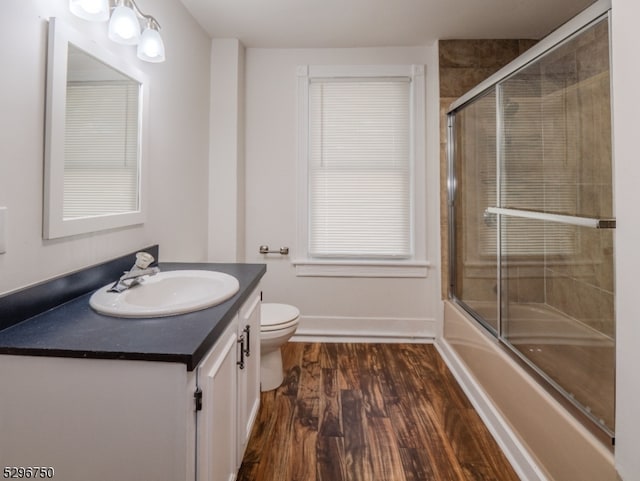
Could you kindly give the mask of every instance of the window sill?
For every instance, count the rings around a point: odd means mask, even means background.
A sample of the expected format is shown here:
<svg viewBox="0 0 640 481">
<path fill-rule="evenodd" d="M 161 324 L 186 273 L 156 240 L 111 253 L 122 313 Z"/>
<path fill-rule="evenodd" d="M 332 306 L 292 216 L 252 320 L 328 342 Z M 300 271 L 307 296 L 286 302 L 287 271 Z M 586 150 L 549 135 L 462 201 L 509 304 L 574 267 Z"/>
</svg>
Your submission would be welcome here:
<svg viewBox="0 0 640 481">
<path fill-rule="evenodd" d="M 430 263 L 425 261 L 361 261 L 347 260 L 343 261 L 339 260 L 313 260 L 303 259 L 291 261 L 296 269 L 296 275 L 300 277 L 359 277 L 382 278 L 424 278 L 428 276 L 428 270 L 430 267 Z"/>
</svg>

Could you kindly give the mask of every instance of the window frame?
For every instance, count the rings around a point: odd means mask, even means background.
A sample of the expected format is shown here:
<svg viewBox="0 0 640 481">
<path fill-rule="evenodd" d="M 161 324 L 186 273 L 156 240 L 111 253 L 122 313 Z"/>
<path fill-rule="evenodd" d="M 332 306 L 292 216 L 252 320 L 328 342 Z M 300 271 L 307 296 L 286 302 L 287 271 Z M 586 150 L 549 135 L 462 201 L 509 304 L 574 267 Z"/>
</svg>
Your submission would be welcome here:
<svg viewBox="0 0 640 481">
<path fill-rule="evenodd" d="M 297 112 L 297 188 L 298 192 L 296 256 L 292 262 L 295 267 L 297 276 L 366 277 L 427 277 L 429 263 L 426 259 L 426 180 L 425 143 L 426 134 L 425 115 L 425 65 L 394 65 L 326 66 L 304 65 L 297 68 L 297 95 L 298 99 Z M 309 129 L 310 125 L 309 108 L 309 87 L 311 79 L 350 78 L 374 78 L 406 77 L 410 78 L 410 113 L 411 117 L 410 136 L 410 212 L 411 226 L 410 230 L 411 256 L 400 259 L 380 259 L 312 257 L 309 252 Z"/>
</svg>

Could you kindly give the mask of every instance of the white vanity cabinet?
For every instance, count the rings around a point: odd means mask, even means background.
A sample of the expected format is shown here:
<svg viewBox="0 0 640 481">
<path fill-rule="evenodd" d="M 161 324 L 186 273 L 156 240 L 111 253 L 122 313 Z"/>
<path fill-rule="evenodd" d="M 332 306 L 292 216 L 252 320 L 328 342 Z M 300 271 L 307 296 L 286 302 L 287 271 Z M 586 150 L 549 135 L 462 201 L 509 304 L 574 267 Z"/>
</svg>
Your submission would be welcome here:
<svg viewBox="0 0 640 481">
<path fill-rule="evenodd" d="M 234 481 L 237 470 L 236 444 L 236 436 L 238 420 L 238 363 L 240 347 L 237 334 L 238 315 L 230 325 L 198 368 L 198 395 L 203 396 L 199 403 L 197 417 L 197 481 Z"/>
<path fill-rule="evenodd" d="M 238 376 L 237 451 L 236 461 L 239 468 L 243 457 L 260 404 L 260 330 L 261 320 L 260 315 L 261 301 L 260 292 L 255 292 L 244 304 L 239 313 L 238 335 L 241 340 L 240 344 L 244 351 L 243 361 L 245 366 L 237 371 Z"/>
<path fill-rule="evenodd" d="M 234 320 L 197 368 L 197 385 L 202 397 L 202 408 L 197 415 L 197 481 L 233 481 L 241 464 L 243 456 L 259 406 L 260 396 L 259 376 L 260 362 L 260 294 L 256 291 L 247 300 Z"/>
<path fill-rule="evenodd" d="M 183 363 L 116 359 L 82 359 L 63 357 L 0 355 L 0 467 L 52 467 L 56 478 L 68 481 L 141 481 L 229 481 L 235 478 L 259 404 L 259 359 L 260 291 L 258 286 L 248 297 L 218 340 L 193 371 L 188 371 Z M 240 369 L 241 348 L 247 344 L 237 341 L 244 336 L 246 325 L 250 325 L 249 357 L 244 353 L 244 369 Z"/>
</svg>

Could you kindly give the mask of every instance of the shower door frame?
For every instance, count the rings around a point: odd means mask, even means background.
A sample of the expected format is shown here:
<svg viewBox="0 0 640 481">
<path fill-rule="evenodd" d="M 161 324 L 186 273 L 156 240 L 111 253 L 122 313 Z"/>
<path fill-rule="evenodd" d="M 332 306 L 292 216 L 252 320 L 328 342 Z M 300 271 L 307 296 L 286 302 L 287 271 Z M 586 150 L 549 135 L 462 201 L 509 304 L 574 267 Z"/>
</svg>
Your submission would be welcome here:
<svg viewBox="0 0 640 481">
<path fill-rule="evenodd" d="M 609 62 L 611 62 L 611 0 L 599 0 L 536 44 L 526 52 L 491 76 L 451 104 L 447 112 L 447 196 L 449 247 L 449 270 L 448 297 L 467 312 L 494 337 L 499 341 L 499 345 L 504 347 L 509 354 L 514 356 L 528 368 L 533 376 L 552 387 L 552 394 L 567 405 L 581 418 L 588 420 L 587 427 L 614 444 L 615 434 L 612 429 L 604 425 L 580 403 L 568 395 L 567 391 L 507 341 L 504 336 L 502 327 L 503 309 L 502 215 L 563 223 L 594 228 L 615 229 L 615 219 L 611 218 L 600 219 L 561 215 L 516 209 L 507 209 L 502 207 L 501 177 L 504 151 L 503 137 L 504 133 L 501 104 L 502 98 L 502 83 L 542 57 L 548 52 L 571 40 L 595 24 L 605 19 L 608 21 L 609 48 Z M 456 158 L 456 128 L 455 117 L 460 111 L 485 95 L 490 93 L 495 90 L 496 115 L 496 205 L 487 209 L 487 213 L 496 215 L 496 255 L 497 277 L 496 303 L 497 317 L 495 327 L 489 324 L 482 316 L 456 295 L 457 280 L 456 206 L 455 201 L 458 187 L 455 168 Z"/>
</svg>

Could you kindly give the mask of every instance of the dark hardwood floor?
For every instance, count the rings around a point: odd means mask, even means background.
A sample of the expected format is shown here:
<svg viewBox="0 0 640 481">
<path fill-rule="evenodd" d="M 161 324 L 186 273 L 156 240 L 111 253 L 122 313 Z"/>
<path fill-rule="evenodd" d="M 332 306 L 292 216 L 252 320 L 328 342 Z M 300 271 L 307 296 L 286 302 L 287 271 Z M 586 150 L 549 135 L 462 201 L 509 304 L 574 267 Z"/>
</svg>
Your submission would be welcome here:
<svg viewBox="0 0 640 481">
<path fill-rule="evenodd" d="M 238 477 L 240 481 L 517 481 L 517 476 L 440 357 L 434 346 L 421 344 L 344 344 L 288 343 L 283 350 L 285 381 L 279 389 L 261 394 L 262 405 Z"/>
</svg>

